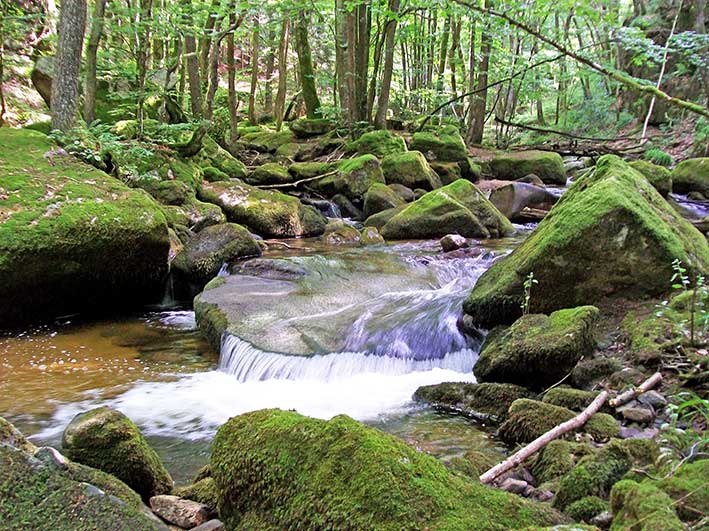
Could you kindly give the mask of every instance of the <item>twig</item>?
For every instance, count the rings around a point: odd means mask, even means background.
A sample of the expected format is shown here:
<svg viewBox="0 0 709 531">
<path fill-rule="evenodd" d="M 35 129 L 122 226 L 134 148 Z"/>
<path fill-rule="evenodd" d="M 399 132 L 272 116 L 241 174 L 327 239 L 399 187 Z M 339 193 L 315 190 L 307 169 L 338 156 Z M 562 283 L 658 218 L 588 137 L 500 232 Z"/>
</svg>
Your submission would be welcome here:
<svg viewBox="0 0 709 531">
<path fill-rule="evenodd" d="M 621 136 L 614 138 L 603 138 L 583 136 L 548 128 L 539 127 L 530 125 L 507 121 L 496 116 L 495 121 L 504 125 L 529 130 L 546 133 L 550 133 L 575 139 L 592 141 L 597 142 L 615 142 L 621 140 L 631 140 L 640 139 L 639 137 Z"/>
<path fill-rule="evenodd" d="M 578 428 L 584 425 L 592 415 L 596 413 L 604 404 L 608 396 L 608 391 L 602 391 L 585 410 L 573 418 L 563 423 L 558 425 L 551 430 L 542 435 L 520 450 L 502 462 L 482 474 L 479 479 L 482 484 L 488 484 L 507 471 L 522 463 L 526 459 L 544 447 L 550 442 L 570 431 Z"/>
<path fill-rule="evenodd" d="M 662 379 L 662 373 L 657 372 L 636 388 L 633 388 L 626 391 L 617 396 L 608 402 L 611 407 L 617 407 L 629 402 L 639 395 L 648 391 L 658 384 Z"/>
<path fill-rule="evenodd" d="M 549 387 L 540 394 L 544 395 L 545 394 L 552 389 L 558 386 L 568 379 L 571 375 L 573 371 L 576 367 L 584 358 L 584 356 L 581 356 L 581 357 L 574 366 L 571 371 L 570 371 L 560 380 Z"/>
<path fill-rule="evenodd" d="M 338 170 L 334 170 L 318 176 L 303 179 L 290 183 L 285 183 L 266 185 L 261 185 L 256 187 L 263 189 L 279 188 L 296 187 L 303 183 L 314 181 L 322 178 L 336 174 L 340 171 Z"/>
</svg>

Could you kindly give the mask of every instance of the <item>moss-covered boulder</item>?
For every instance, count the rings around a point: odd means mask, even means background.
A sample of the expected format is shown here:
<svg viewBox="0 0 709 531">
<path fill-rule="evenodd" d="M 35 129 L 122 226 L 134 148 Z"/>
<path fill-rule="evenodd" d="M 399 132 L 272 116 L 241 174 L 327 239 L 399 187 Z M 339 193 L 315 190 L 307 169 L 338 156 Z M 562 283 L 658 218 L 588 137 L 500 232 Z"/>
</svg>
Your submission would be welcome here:
<svg viewBox="0 0 709 531">
<path fill-rule="evenodd" d="M 514 231 L 509 221 L 503 216 L 471 182 L 461 179 L 449 185 L 427 193 L 388 220 L 382 229 L 382 235 L 387 239 L 439 238 L 448 234 L 456 233 L 466 237 L 480 237 L 485 238 L 506 236 Z"/>
<path fill-rule="evenodd" d="M 296 137 L 292 131 L 288 129 L 283 129 L 277 132 L 261 128 L 259 131 L 252 132 L 242 135 L 240 140 L 245 143 L 247 148 L 263 153 L 275 153 L 279 147 L 286 144 L 293 143 Z"/>
<path fill-rule="evenodd" d="M 223 181 L 227 181 L 230 177 L 226 173 L 219 169 L 212 166 L 206 166 L 203 170 L 203 179 L 209 182 Z"/>
<path fill-rule="evenodd" d="M 364 225 L 368 227 L 374 227 L 381 231 L 385 224 L 398 213 L 405 209 L 407 205 L 402 205 L 395 208 L 388 209 L 373 215 L 365 219 Z"/>
<path fill-rule="evenodd" d="M 360 233 L 355 227 L 340 220 L 336 220 L 328 223 L 322 238 L 324 242 L 330 245 L 357 244 L 359 243 L 361 238 Z"/>
<path fill-rule="evenodd" d="M 531 209 L 549 211 L 558 200 L 558 197 L 542 187 L 531 184 L 519 182 L 512 182 L 491 191 L 489 199 L 499 211 L 509 219 L 513 221 L 525 222 L 528 218 L 527 209 Z"/>
<path fill-rule="evenodd" d="M 505 180 L 515 180 L 533 174 L 539 177 L 544 183 L 562 185 L 566 184 L 566 175 L 562 158 L 558 153 L 531 150 L 496 154 L 489 162 L 491 172 L 496 179 Z"/>
<path fill-rule="evenodd" d="M 257 256 L 261 255 L 261 247 L 244 226 L 232 223 L 226 223 L 207 227 L 186 243 L 184 248 L 174 259 L 171 266 L 173 271 L 180 277 L 195 285 L 203 286 L 218 273 L 222 265 L 233 261 L 239 258 Z"/>
<path fill-rule="evenodd" d="M 566 387 L 555 387 L 545 393 L 542 400 L 543 402 L 580 412 L 590 405 L 599 393 L 598 392 L 588 391 Z"/>
<path fill-rule="evenodd" d="M 571 373 L 571 381 L 575 387 L 586 389 L 593 387 L 595 384 L 622 369 L 623 365 L 617 358 L 611 357 L 598 356 L 580 361 Z"/>
<path fill-rule="evenodd" d="M 392 154 L 405 152 L 407 150 L 405 142 L 403 138 L 387 130 L 378 130 L 365 133 L 356 140 L 350 143 L 346 146 L 347 150 L 362 155 L 370 154 L 378 158 L 382 158 Z"/>
<path fill-rule="evenodd" d="M 573 469 L 576 463 L 580 458 L 590 454 L 593 451 L 591 445 L 584 443 L 579 443 L 560 439 L 549 442 L 539 453 L 532 457 L 528 463 L 530 470 L 539 484 L 556 480 Z"/>
<path fill-rule="evenodd" d="M 506 257 L 496 262 L 479 280 L 464 305 L 464 310 L 479 325 L 488 327 L 516 320 L 522 313 L 520 306 L 524 298 L 524 281 L 532 271 L 537 282 L 532 289 L 531 312 L 549 313 L 558 309 L 595 303 L 614 295 L 637 297 L 661 294 L 667 291 L 672 275 L 672 261 L 679 258 L 692 274 L 709 270 L 709 247 L 703 235 L 677 214 L 642 175 L 615 156 L 605 156 L 600 159 L 595 171 L 579 179 L 553 208 L 530 237 Z"/>
<path fill-rule="evenodd" d="M 454 162 L 431 162 L 430 164 L 431 168 L 435 171 L 441 181 L 442 185 L 447 185 L 463 177 L 461 169 L 458 163 Z"/>
<path fill-rule="evenodd" d="M 143 191 L 131 189 L 116 179 L 57 150 L 46 136 L 35 131 L 1 128 L 0 133 L 0 299 L 0 328 L 79 311 L 103 309 L 110 300 L 112 309 L 140 305 L 161 296 L 167 271 L 169 244 L 167 223 L 157 203 Z"/>
<path fill-rule="evenodd" d="M 582 356 L 588 356 L 595 348 L 594 326 L 598 316 L 598 309 L 591 305 L 578 308 L 559 310 L 548 316 L 540 314 L 525 315 L 508 328 L 498 327 L 492 330 L 486 339 L 474 368 L 474 372 L 478 381 L 513 383 L 538 389 L 542 389 L 559 381 L 572 369 Z"/>
<path fill-rule="evenodd" d="M 453 162 L 466 161 L 469 156 L 467 148 L 457 128 L 453 126 L 444 126 L 436 130 L 418 132 L 413 135 L 410 146 L 411 151 L 420 151 L 431 162 Z"/>
<path fill-rule="evenodd" d="M 200 199 L 220 206 L 229 221 L 247 226 L 252 231 L 264 237 L 293 237 L 321 235 L 324 231 L 326 220 L 314 207 L 303 205 L 298 198 L 275 191 L 257 189 L 237 179 L 227 182 L 205 183 L 199 191 Z"/>
<path fill-rule="evenodd" d="M 706 488 L 709 475 L 709 459 L 704 458 L 691 463 L 686 463 L 681 466 L 671 475 L 656 483 L 657 486 L 671 497 L 679 517 L 684 521 L 690 521 L 697 520 L 698 514 L 709 515 L 709 489 Z"/>
<path fill-rule="evenodd" d="M 320 119 L 301 118 L 290 123 L 290 130 L 294 133 L 297 138 L 305 139 L 326 134 L 334 128 L 334 124 L 332 120 L 320 118 Z"/>
<path fill-rule="evenodd" d="M 172 479 L 154 450 L 148 445 L 140 431 L 134 423 L 120 412 L 104 406 L 77 415 L 65 429 L 62 438 L 62 445 L 67 457 L 77 462 L 103 471 L 113 475 L 124 482 L 139 494 L 146 502 L 151 496 L 169 493 L 172 488 Z"/>
<path fill-rule="evenodd" d="M 310 183 L 310 186 L 325 195 L 331 197 L 341 194 L 351 201 L 359 204 L 367 190 L 375 183 L 386 183 L 378 159 L 373 155 L 364 155 L 342 161 L 338 166 L 338 171 Z"/>
<path fill-rule="evenodd" d="M 441 180 L 431 167 L 422 153 L 417 151 L 408 151 L 410 152 L 395 153 L 384 157 L 381 163 L 384 176 L 387 184 L 400 184 L 412 189 L 421 188 L 429 191 L 438 188 L 442 186 Z"/>
<path fill-rule="evenodd" d="M 388 186 L 381 183 L 374 183 L 365 194 L 364 199 L 363 213 L 366 219 L 372 215 L 385 210 L 398 207 L 406 203 Z"/>
<path fill-rule="evenodd" d="M 705 196 L 709 195 L 709 158 L 696 158 L 683 161 L 676 166 L 672 172 L 672 184 L 674 193 L 687 194 L 691 192 L 699 192 Z"/>
<path fill-rule="evenodd" d="M 557 517 L 548 507 L 475 483 L 451 472 L 438 460 L 416 450 L 397 438 L 361 424 L 345 416 L 338 416 L 329 421 L 308 418 L 291 411 L 262 410 L 230 419 L 217 433 L 212 447 L 211 468 L 219 496 L 219 513 L 228 528 L 234 530 L 286 531 L 300 529 L 315 529 L 373 531 L 417 531 L 425 527 L 442 531 L 449 530 L 476 529 L 480 531 L 516 529 L 529 525 L 549 525 L 558 522 Z"/>
<path fill-rule="evenodd" d="M 419 387 L 413 395 L 414 400 L 426 403 L 435 408 L 448 412 L 461 414 L 484 422 L 493 421 L 503 421 L 507 416 L 510 405 L 517 399 L 533 397 L 533 393 L 524 387 L 511 384 L 483 383 L 463 383 L 448 382 L 438 384 Z"/>
<path fill-rule="evenodd" d="M 11 423 L 4 418 L 0 416 L 0 444 L 5 444 L 16 448 L 31 455 L 35 453 L 37 449 L 34 444 L 27 440 L 21 432 Z"/>
<path fill-rule="evenodd" d="M 287 168 L 277 163 L 267 163 L 257 167 L 246 179 L 249 184 L 256 185 L 261 185 L 284 184 L 292 182 L 293 179 Z"/>
<path fill-rule="evenodd" d="M 590 523 L 594 517 L 604 512 L 609 510 L 610 507 L 608 502 L 596 496 L 587 496 L 574 502 L 567 507 L 565 512 L 575 521 Z"/>
<path fill-rule="evenodd" d="M 560 424 L 573 418 L 576 414 L 569 409 L 534 400 L 524 399 L 514 401 L 509 409 L 507 420 L 500 427 L 498 433 L 499 437 L 508 444 L 528 443 Z M 619 435 L 619 425 L 612 416 L 604 413 L 596 413 L 591 417 L 582 430 L 598 441 L 604 441 Z"/>
<path fill-rule="evenodd" d="M 188 499 L 206 505 L 211 511 L 216 511 L 218 504 L 218 493 L 214 481 L 212 477 L 204 477 L 187 486 L 175 488 L 173 494 L 182 498 Z"/>
<path fill-rule="evenodd" d="M 657 190 L 663 197 L 667 197 L 673 190 L 672 173 L 666 168 L 644 160 L 637 160 L 630 163 L 629 165 L 642 174 Z"/>
<path fill-rule="evenodd" d="M 71 463 L 65 468 L 46 462 L 8 445 L 0 444 L 0 514 L 2 518 L 2 529 L 8 531 L 21 531 L 51 529 L 55 531 L 96 530 L 129 531 L 168 531 L 167 526 L 147 515 L 137 495 L 130 496 L 128 487 L 123 484 L 123 493 L 107 485 L 121 483 L 98 471 L 81 467 L 80 473 L 77 466 Z"/>
<path fill-rule="evenodd" d="M 290 165 L 288 168 L 289 173 L 293 176 L 293 180 L 298 180 L 307 179 L 323 175 L 333 170 L 333 164 L 324 162 L 298 162 Z"/>
<path fill-rule="evenodd" d="M 618 482 L 614 485 L 611 492 L 611 505 L 613 516 L 612 531 L 630 530 L 637 531 L 681 531 L 685 529 L 673 508 L 673 501 L 667 494 L 649 482 L 638 483 L 629 479 Z"/>
<path fill-rule="evenodd" d="M 374 245 L 386 243 L 384 239 L 381 235 L 376 227 L 364 227 L 360 232 L 360 245 Z"/>
</svg>

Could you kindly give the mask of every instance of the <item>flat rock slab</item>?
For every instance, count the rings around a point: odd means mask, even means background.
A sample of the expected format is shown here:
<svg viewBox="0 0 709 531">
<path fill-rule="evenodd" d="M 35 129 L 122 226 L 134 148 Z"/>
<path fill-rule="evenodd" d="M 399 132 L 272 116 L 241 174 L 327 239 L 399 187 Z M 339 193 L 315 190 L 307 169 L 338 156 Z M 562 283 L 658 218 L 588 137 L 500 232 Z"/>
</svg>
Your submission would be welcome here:
<svg viewBox="0 0 709 531">
<path fill-rule="evenodd" d="M 223 531 L 226 529 L 224 525 L 221 521 L 217 519 L 213 519 L 192 529 L 192 531 Z"/>
<path fill-rule="evenodd" d="M 170 495 L 159 495 L 150 498 L 150 505 L 153 512 L 169 523 L 185 529 L 191 529 L 201 525 L 209 521 L 212 515 L 210 509 L 205 505 L 193 501 Z"/>
</svg>

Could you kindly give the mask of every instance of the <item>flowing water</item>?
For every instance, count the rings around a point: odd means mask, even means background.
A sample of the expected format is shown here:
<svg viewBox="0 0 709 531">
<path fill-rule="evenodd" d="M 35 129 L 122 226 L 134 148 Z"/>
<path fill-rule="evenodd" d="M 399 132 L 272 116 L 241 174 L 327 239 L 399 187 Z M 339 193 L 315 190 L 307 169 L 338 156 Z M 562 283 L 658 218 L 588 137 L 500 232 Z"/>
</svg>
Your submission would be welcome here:
<svg viewBox="0 0 709 531">
<path fill-rule="evenodd" d="M 478 252 L 446 259 L 431 241 L 374 248 L 327 249 L 306 241 L 291 242 L 278 256 L 302 264 L 317 263 L 327 271 L 336 270 L 343 281 L 358 283 L 358 270 L 367 284 L 377 281 L 384 254 L 389 282 L 377 284 L 377 295 L 356 301 L 349 300 L 345 288 L 327 284 L 328 289 L 341 290 L 343 317 L 332 321 L 318 315 L 301 315 L 303 321 L 322 321 L 340 340 L 341 348 L 334 352 L 301 357 L 265 352 L 231 334 L 224 337 L 221 356 L 213 355 L 196 329 L 193 311 L 162 310 L 111 321 L 84 323 L 62 322 L 0 339 L 0 415 L 8 417 L 40 444 L 59 444 L 62 430 L 75 414 L 104 403 L 123 411 L 143 429 L 178 481 L 187 481 L 208 458 L 209 441 L 219 426 L 231 416 L 258 409 L 276 407 L 322 418 L 346 414 L 401 436 L 426 451 L 445 458 L 453 457 L 472 445 L 495 447 L 480 429 L 466 420 L 439 415 L 412 404 L 411 396 L 419 386 L 447 381 L 475 381 L 472 372 L 480 342 L 465 337 L 458 329 L 462 302 L 481 273 L 515 244 L 518 238 L 485 243 Z M 286 296 L 280 304 L 290 303 Z"/>
</svg>

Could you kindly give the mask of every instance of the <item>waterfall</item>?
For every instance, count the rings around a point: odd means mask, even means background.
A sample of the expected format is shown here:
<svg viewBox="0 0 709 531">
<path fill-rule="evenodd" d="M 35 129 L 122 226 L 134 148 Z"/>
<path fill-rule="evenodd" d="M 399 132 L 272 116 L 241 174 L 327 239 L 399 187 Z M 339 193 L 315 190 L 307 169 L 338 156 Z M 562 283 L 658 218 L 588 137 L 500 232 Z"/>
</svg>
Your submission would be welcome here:
<svg viewBox="0 0 709 531">
<path fill-rule="evenodd" d="M 272 379 L 285 380 L 315 380 L 321 382 L 329 382 L 362 373 L 375 373 L 393 375 L 400 375 L 414 372 L 429 371 L 438 368 L 463 373 L 471 372 L 477 356 L 476 350 L 465 348 L 439 358 L 425 359 L 403 358 L 356 352 L 346 352 L 307 356 L 298 356 L 264 352 L 233 335 L 225 333 L 222 339 L 221 353 L 219 367 L 221 371 L 233 376 L 240 382 L 259 381 Z"/>
</svg>

